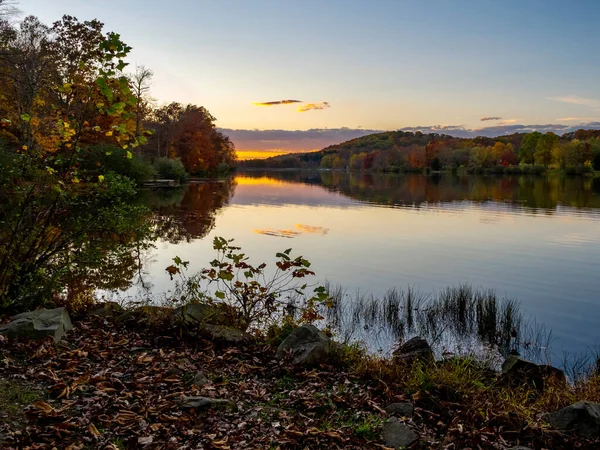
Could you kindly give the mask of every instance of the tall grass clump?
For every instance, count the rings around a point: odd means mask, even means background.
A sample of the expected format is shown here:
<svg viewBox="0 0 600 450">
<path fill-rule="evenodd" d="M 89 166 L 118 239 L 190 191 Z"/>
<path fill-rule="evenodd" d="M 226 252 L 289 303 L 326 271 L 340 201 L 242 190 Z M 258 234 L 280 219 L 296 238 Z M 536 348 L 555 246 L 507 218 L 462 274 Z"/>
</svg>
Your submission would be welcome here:
<svg viewBox="0 0 600 450">
<path fill-rule="evenodd" d="M 493 352 L 503 357 L 514 351 L 528 355 L 539 356 L 536 352 L 546 341 L 546 331 L 532 324 L 525 324 L 517 301 L 510 299 L 500 299 L 493 290 L 474 289 L 469 283 L 454 287 L 449 287 L 437 293 L 427 295 L 411 287 L 405 290 L 391 289 L 381 296 L 367 295 L 360 292 L 349 294 L 339 287 L 327 286 L 334 306 L 325 315 L 325 324 L 339 336 L 343 342 L 365 341 L 370 350 L 389 353 L 394 345 L 417 335 L 426 338 L 438 353 L 463 354 Z"/>
</svg>

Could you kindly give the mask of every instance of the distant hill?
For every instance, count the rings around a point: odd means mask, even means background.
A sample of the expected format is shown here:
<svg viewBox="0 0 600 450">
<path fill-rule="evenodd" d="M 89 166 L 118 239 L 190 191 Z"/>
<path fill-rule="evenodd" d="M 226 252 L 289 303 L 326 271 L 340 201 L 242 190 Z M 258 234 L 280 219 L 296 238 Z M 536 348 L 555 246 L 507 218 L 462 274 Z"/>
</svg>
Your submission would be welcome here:
<svg viewBox="0 0 600 450">
<path fill-rule="evenodd" d="M 576 172 L 600 170 L 600 130 L 579 130 L 561 136 L 551 133 L 519 133 L 494 137 L 459 138 L 444 134 L 398 131 L 392 131 L 367 135 L 325 148 L 317 152 L 294 153 L 268 158 L 243 161 L 238 165 L 242 168 L 312 168 L 387 171 L 391 172 L 454 169 L 512 171 L 522 170 L 539 171 L 553 166 Z"/>
</svg>

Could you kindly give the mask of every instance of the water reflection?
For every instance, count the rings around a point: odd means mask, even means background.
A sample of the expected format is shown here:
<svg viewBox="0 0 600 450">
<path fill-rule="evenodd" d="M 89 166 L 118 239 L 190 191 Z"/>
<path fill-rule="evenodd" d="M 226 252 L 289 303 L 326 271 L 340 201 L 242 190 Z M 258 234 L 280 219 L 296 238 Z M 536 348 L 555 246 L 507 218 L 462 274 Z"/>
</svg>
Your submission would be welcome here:
<svg viewBox="0 0 600 450">
<path fill-rule="evenodd" d="M 501 202 L 518 209 L 526 208 L 530 213 L 540 212 L 551 213 L 561 207 L 584 208 L 600 208 L 600 178 L 584 177 L 540 176 L 515 176 L 439 175 L 431 176 L 410 174 L 404 175 L 361 173 L 350 173 L 338 171 L 282 171 L 278 172 L 260 172 L 244 175 L 244 177 L 260 177 L 265 180 L 323 186 L 330 191 L 340 193 L 355 200 L 389 206 L 403 206 L 420 207 L 432 204 L 449 203 L 467 201 L 480 203 L 489 202 Z"/>
<path fill-rule="evenodd" d="M 226 205 L 234 194 L 236 183 L 234 177 L 225 180 L 191 183 L 180 188 L 146 191 L 142 193 L 142 200 L 152 211 L 151 219 L 157 238 L 174 244 L 182 242 L 189 242 L 194 239 L 200 239 L 206 236 L 215 225 L 216 212 Z"/>
</svg>

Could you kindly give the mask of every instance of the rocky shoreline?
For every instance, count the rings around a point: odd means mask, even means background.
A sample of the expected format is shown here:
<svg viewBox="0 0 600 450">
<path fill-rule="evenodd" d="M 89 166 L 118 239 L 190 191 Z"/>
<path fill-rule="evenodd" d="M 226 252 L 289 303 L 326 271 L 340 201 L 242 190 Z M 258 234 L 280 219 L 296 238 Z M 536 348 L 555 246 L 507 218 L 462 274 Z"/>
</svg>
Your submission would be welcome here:
<svg viewBox="0 0 600 450">
<path fill-rule="evenodd" d="M 224 309 L 218 306 L 199 304 L 172 309 L 148 306 L 125 310 L 115 303 L 107 303 L 72 319 L 64 308 L 34 311 L 6 319 L 0 327 L 0 377 L 9 393 L 27 387 L 36 397 L 19 412 L 2 407 L 0 434 L 3 448 L 147 448 L 195 448 L 218 449 L 259 448 L 390 448 L 435 449 L 458 448 L 522 449 L 598 448 L 600 444 L 600 405 L 595 390 L 575 391 L 561 370 L 510 356 L 498 374 L 469 360 L 435 361 L 429 344 L 419 337 L 400 344 L 391 360 L 377 362 L 332 339 L 312 325 L 303 325 L 276 336 L 253 336 L 228 324 Z M 513 403 L 484 405 L 499 393 L 513 399 Z"/>
</svg>

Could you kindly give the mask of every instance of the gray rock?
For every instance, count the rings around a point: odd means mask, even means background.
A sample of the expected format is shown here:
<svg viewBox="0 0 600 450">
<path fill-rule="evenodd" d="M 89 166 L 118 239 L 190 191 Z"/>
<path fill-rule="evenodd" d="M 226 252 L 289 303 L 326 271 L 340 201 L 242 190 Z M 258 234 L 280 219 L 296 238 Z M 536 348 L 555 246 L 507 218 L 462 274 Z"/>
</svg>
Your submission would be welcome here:
<svg viewBox="0 0 600 450">
<path fill-rule="evenodd" d="M 511 384 L 528 384 L 535 387 L 540 392 L 544 390 L 545 379 L 552 378 L 557 382 L 563 384 L 567 382 L 563 371 L 549 365 L 540 365 L 526 360 L 514 355 L 510 355 L 502 365 L 502 377 Z"/>
<path fill-rule="evenodd" d="M 228 409 L 235 409 L 236 407 L 235 403 L 231 400 L 206 397 L 198 396 L 191 396 L 187 397 L 184 397 L 182 401 L 181 406 L 183 408 L 206 409 L 210 408 L 215 409 L 219 408 Z"/>
<path fill-rule="evenodd" d="M 216 306 L 203 303 L 198 303 L 196 304 L 190 304 L 179 307 L 173 310 L 171 317 L 172 322 L 177 323 L 183 323 L 189 325 L 205 324 L 210 323 L 210 324 L 227 325 L 227 319 L 223 308 Z"/>
<path fill-rule="evenodd" d="M 547 421 L 551 426 L 561 431 L 574 432 L 578 435 L 584 438 L 591 439 L 600 437 L 600 403 L 596 403 L 587 401 L 581 401 L 554 412 L 544 415 L 543 419 Z"/>
<path fill-rule="evenodd" d="M 250 334 L 230 326 L 210 324 L 204 324 L 199 329 L 200 332 L 205 334 L 212 339 L 222 341 L 227 343 L 234 344 L 250 341 L 253 338 Z"/>
<path fill-rule="evenodd" d="M 120 304 L 113 302 L 106 302 L 99 308 L 89 313 L 89 316 L 104 317 L 112 317 L 118 315 L 124 311 Z"/>
<path fill-rule="evenodd" d="M 312 325 L 304 325 L 295 329 L 282 341 L 277 350 L 277 356 L 282 357 L 288 353 L 292 354 L 294 364 L 298 364 L 310 366 L 326 362 L 331 348 L 331 341 L 329 337 Z"/>
<path fill-rule="evenodd" d="M 54 309 L 42 309 L 23 313 L 13 316 L 12 321 L 0 328 L 0 334 L 7 335 L 10 340 L 19 337 L 37 340 L 50 335 L 56 343 L 70 330 L 73 328 L 68 312 L 63 307 Z"/>
<path fill-rule="evenodd" d="M 193 379 L 192 378 L 191 384 L 196 386 L 201 387 L 209 383 L 210 381 L 202 372 L 198 372 Z"/>
<path fill-rule="evenodd" d="M 414 337 L 403 344 L 393 352 L 394 361 L 410 364 L 418 360 L 428 363 L 434 362 L 434 355 L 432 349 L 425 339 L 418 337 Z"/>
<path fill-rule="evenodd" d="M 418 435 L 409 427 L 401 422 L 395 417 L 391 417 L 383 424 L 383 438 L 386 446 L 396 449 L 400 449 L 408 447 L 418 440 Z"/>
<path fill-rule="evenodd" d="M 410 418 L 413 414 L 414 408 L 412 404 L 407 402 L 400 402 L 398 403 L 393 403 L 387 406 L 384 410 L 389 414 L 391 414 Z"/>
</svg>

